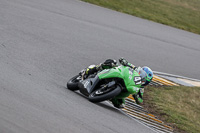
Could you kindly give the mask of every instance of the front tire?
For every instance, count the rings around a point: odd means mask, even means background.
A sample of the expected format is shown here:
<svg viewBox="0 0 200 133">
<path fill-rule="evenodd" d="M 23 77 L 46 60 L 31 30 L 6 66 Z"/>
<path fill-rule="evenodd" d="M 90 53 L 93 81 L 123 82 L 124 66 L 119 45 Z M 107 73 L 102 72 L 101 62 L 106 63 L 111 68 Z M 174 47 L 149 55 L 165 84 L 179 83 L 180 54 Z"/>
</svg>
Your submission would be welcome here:
<svg viewBox="0 0 200 133">
<path fill-rule="evenodd" d="M 120 94 L 121 92 L 121 88 L 118 84 L 116 87 L 112 88 L 110 87 L 109 89 L 111 90 L 103 92 L 102 89 L 103 88 L 100 88 L 96 90 L 89 95 L 89 101 L 96 103 L 97 102 L 101 102 L 112 98 Z"/>
<path fill-rule="evenodd" d="M 80 80 L 79 78 L 78 80 L 79 75 L 77 75 L 75 76 L 68 81 L 67 84 L 67 88 L 70 90 L 74 91 L 80 89 L 78 88 L 78 84 Z"/>
</svg>

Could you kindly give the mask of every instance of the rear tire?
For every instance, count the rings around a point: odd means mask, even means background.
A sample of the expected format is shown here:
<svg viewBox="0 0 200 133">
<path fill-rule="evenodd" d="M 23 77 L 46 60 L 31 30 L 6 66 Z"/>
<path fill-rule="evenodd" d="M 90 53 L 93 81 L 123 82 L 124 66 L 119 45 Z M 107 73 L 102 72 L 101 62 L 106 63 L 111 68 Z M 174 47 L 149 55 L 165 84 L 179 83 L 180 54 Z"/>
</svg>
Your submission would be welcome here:
<svg viewBox="0 0 200 133">
<path fill-rule="evenodd" d="M 89 95 L 89 101 L 96 103 L 97 102 L 101 102 L 112 98 L 120 94 L 121 92 L 121 88 L 118 84 L 114 89 L 112 89 L 109 91 L 101 95 L 100 93 L 99 95 L 101 88 L 98 89 L 93 92 Z"/>
<path fill-rule="evenodd" d="M 80 80 L 76 79 L 80 76 L 78 75 L 75 76 L 68 81 L 67 84 L 67 88 L 70 90 L 74 91 L 79 89 L 78 86 L 78 84 Z"/>
</svg>

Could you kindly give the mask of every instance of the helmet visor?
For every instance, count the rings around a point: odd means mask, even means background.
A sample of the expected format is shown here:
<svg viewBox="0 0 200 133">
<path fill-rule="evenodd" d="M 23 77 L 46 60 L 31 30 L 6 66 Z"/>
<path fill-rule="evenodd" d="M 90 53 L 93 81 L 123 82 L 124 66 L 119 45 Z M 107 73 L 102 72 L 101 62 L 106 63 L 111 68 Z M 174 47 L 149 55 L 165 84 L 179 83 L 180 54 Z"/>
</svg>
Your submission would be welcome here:
<svg viewBox="0 0 200 133">
<path fill-rule="evenodd" d="M 139 74 L 141 77 L 143 82 L 147 81 L 146 80 L 145 77 L 147 77 L 147 73 L 142 69 L 139 70 Z"/>
</svg>

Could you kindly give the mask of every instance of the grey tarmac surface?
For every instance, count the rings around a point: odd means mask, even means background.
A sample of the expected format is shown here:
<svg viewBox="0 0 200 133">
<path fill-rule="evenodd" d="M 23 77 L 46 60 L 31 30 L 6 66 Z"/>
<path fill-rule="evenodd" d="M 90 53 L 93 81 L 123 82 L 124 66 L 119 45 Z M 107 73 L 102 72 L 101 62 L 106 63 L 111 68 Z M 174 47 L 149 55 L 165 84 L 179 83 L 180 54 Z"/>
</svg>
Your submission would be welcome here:
<svg viewBox="0 0 200 133">
<path fill-rule="evenodd" d="M 195 34 L 173 28 L 114 11 L 75 0 L 0 0 L 0 133 L 75 133 L 92 133 L 96 132 L 115 133 L 131 132 L 144 133 L 152 131 L 139 123 L 129 118 L 113 108 L 104 103 L 94 104 L 90 102 L 84 97 L 65 88 L 67 80 L 76 74 L 83 68 L 91 64 L 96 64 L 101 62 L 108 58 L 115 58 L 124 57 L 130 62 L 136 65 L 149 65 L 153 70 L 165 72 L 199 79 L 200 70 L 199 68 L 200 64 L 199 60 L 200 54 L 200 36 Z"/>
</svg>

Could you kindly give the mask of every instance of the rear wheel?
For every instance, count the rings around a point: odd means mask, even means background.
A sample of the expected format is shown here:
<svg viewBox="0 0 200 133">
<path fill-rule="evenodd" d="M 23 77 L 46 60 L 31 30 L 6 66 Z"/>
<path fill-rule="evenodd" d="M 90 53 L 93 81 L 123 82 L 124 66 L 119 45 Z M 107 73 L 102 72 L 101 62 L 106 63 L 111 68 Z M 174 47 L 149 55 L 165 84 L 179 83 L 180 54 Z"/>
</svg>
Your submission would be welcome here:
<svg viewBox="0 0 200 133">
<path fill-rule="evenodd" d="M 93 92 L 89 95 L 89 101 L 94 102 L 102 102 L 102 101 L 110 99 L 120 94 L 121 93 L 121 89 L 119 85 L 115 86 L 113 86 L 109 88 L 107 88 L 101 87 Z"/>
<path fill-rule="evenodd" d="M 74 91 L 79 89 L 78 86 L 78 84 L 81 79 L 80 75 L 77 75 L 75 76 L 68 81 L 67 84 L 67 88 L 70 90 Z"/>
</svg>

